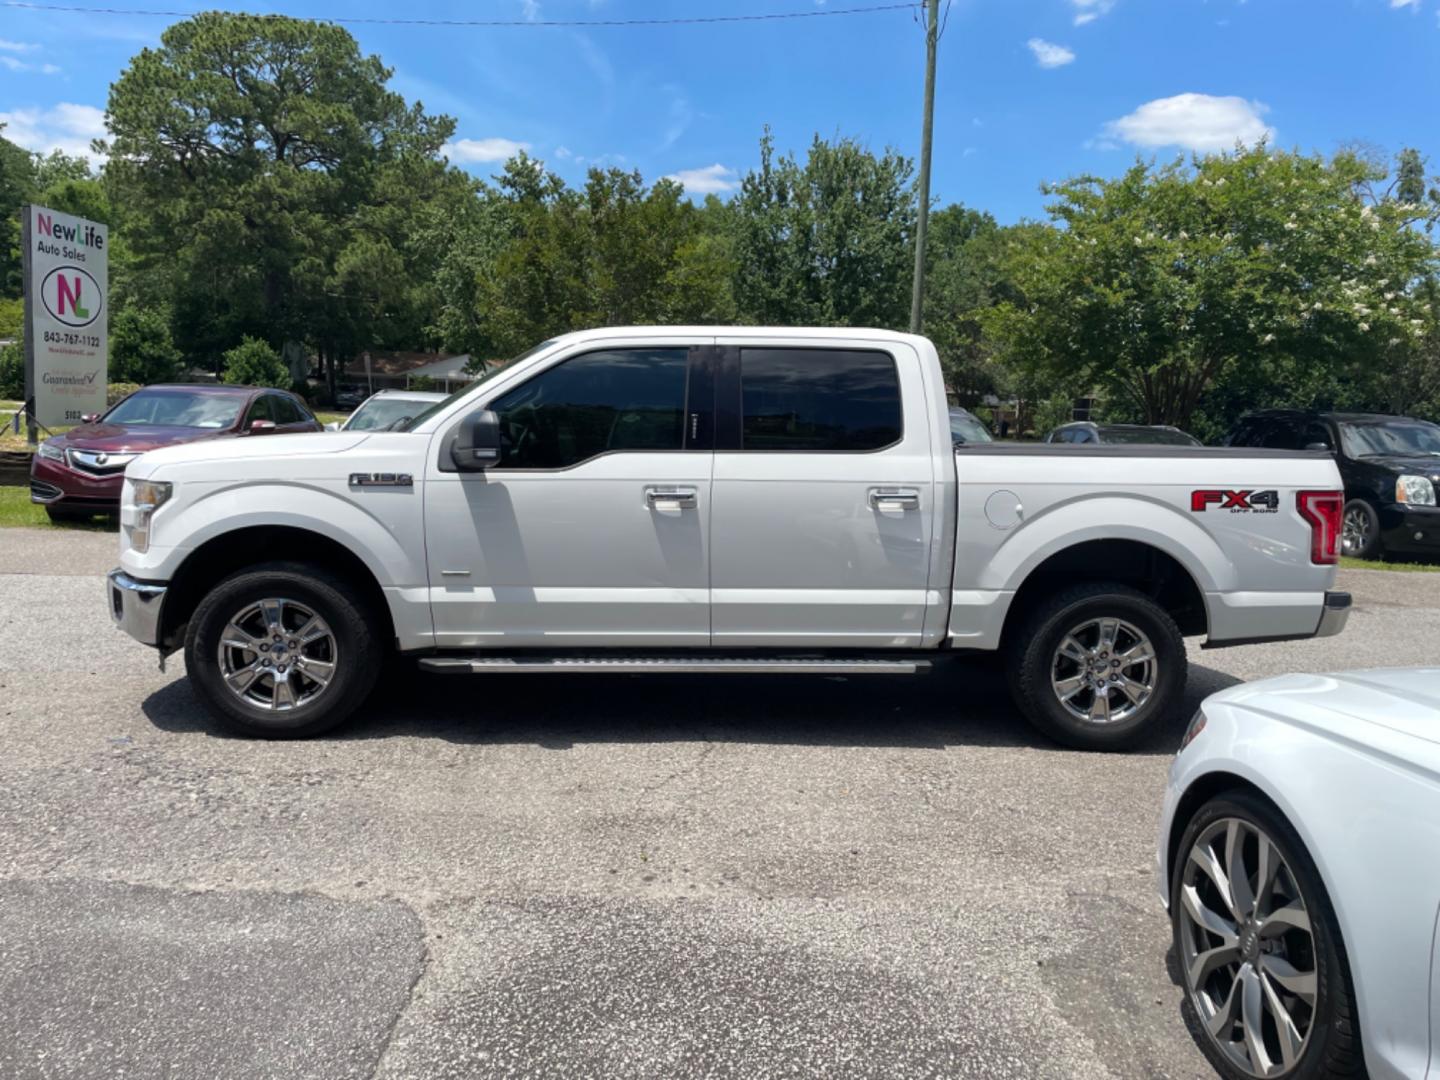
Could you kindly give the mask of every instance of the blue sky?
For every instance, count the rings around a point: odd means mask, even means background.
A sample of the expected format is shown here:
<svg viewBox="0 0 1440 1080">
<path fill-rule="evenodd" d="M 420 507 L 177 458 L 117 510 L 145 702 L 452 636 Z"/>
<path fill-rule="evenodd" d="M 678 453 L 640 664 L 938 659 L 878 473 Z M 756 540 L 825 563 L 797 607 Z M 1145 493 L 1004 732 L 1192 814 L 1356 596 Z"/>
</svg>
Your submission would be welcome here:
<svg viewBox="0 0 1440 1080">
<path fill-rule="evenodd" d="M 1167 158 L 1188 149 L 1214 149 L 1266 134 L 1284 146 L 1325 153 L 1358 141 L 1388 153 L 1415 144 L 1440 168 L 1440 0 L 953 0 L 940 49 L 933 190 L 938 199 L 988 209 L 1004 222 L 1042 215 L 1038 183 L 1080 173 L 1116 174 L 1139 154 Z M 854 136 L 877 150 L 918 151 L 923 50 L 922 29 L 908 11 L 686 27 L 457 29 L 351 25 L 362 47 L 395 68 L 394 87 L 459 121 L 451 159 L 481 176 L 492 175 L 507 152 L 522 145 L 569 179 L 580 180 L 591 162 L 639 168 L 646 178 L 679 175 L 693 194 L 730 190 L 756 162 L 758 138 L 769 123 L 781 148 L 803 150 L 813 134 Z M 108 87 L 139 48 L 157 43 L 167 18 L 36 11 L 0 6 L 0 116 L 9 138 L 35 149 L 82 150 L 100 130 Z M 881 0 L 425 0 L 276 0 L 243 9 L 302 15 L 581 20 L 832 10 Z M 135 7 L 204 8 L 181 0 L 141 4 Z"/>
</svg>

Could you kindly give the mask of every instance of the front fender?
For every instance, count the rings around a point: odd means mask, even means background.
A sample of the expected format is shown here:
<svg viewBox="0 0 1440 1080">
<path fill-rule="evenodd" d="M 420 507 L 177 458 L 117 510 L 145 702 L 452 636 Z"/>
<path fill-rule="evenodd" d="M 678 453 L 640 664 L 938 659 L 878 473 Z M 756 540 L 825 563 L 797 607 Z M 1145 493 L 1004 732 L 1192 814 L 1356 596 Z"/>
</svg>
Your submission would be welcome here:
<svg viewBox="0 0 1440 1080">
<path fill-rule="evenodd" d="M 204 484 L 191 482 L 183 485 L 185 501 L 163 507 L 155 516 L 153 545 L 145 554 L 124 550 L 121 561 L 126 572 L 141 580 L 164 581 L 172 578 L 190 553 L 224 534 L 259 526 L 281 526 L 307 530 L 337 542 L 361 560 L 383 588 L 425 585 L 422 486 L 366 489 L 366 503 L 324 481 L 237 481 Z"/>
</svg>

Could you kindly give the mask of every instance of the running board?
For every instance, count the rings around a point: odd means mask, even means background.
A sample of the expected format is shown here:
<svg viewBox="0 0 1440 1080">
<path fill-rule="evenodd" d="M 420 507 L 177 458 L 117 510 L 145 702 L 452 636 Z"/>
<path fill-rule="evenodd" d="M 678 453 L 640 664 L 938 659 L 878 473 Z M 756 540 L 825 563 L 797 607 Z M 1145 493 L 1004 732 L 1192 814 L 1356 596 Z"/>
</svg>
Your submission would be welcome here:
<svg viewBox="0 0 1440 1080">
<path fill-rule="evenodd" d="M 700 674 L 869 675 L 911 675 L 930 671 L 930 660 L 887 659 L 761 658 L 600 658 L 578 657 L 551 658 L 535 657 L 440 657 L 420 658 L 420 669 L 431 672 L 470 674 L 669 674 L 673 673 Z"/>
</svg>

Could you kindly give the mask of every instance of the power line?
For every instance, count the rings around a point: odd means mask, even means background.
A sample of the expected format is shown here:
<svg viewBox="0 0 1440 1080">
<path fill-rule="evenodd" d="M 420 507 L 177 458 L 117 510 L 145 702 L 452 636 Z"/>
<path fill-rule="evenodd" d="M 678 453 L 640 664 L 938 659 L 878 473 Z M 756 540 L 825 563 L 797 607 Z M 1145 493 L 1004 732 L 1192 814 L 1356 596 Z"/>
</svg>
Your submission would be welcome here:
<svg viewBox="0 0 1440 1080">
<path fill-rule="evenodd" d="M 290 16 L 279 13 L 264 13 L 253 16 L 259 18 L 313 18 L 318 21 L 338 24 L 416 26 L 462 28 L 590 28 L 668 26 L 760 22 L 861 15 L 901 10 L 912 10 L 919 6 L 918 0 L 845 8 L 819 8 L 789 12 L 660 18 L 568 20 L 544 19 L 470 20 L 415 18 Z M 143 17 L 187 18 L 199 13 L 193 11 L 91 7 L 33 2 L 29 0 L 0 0 L 0 6 L 38 11 Z"/>
</svg>

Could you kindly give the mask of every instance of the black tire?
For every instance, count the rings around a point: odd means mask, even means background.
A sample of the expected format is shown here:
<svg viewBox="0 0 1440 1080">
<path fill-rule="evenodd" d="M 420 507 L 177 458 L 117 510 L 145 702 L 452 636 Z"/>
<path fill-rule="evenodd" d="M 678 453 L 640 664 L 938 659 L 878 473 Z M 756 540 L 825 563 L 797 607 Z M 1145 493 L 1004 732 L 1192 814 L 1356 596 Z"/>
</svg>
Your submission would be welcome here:
<svg viewBox="0 0 1440 1080">
<path fill-rule="evenodd" d="M 1218 1073 L 1229 1080 L 1253 1080 L 1252 1076 L 1230 1060 L 1202 1021 L 1184 966 L 1185 948 L 1181 893 L 1183 874 L 1193 845 L 1209 826 L 1224 819 L 1239 818 L 1264 832 L 1288 868 L 1309 916 L 1317 996 L 1306 1042 L 1291 1070 L 1282 1074 L 1285 1080 L 1341 1080 L 1366 1076 L 1360 1027 L 1350 972 L 1334 907 L 1311 857 L 1293 827 L 1273 805 L 1253 792 L 1241 789 L 1225 792 L 1201 806 L 1187 825 L 1173 861 L 1170 886 L 1172 938 L 1185 996 L 1184 1008 L 1195 1040 Z"/>
<path fill-rule="evenodd" d="M 275 739 L 303 738 L 331 730 L 346 720 L 367 699 L 375 684 L 385 659 L 385 645 L 373 632 L 381 614 L 373 611 L 353 583 L 312 564 L 288 562 L 266 563 L 234 574 L 212 589 L 202 600 L 190 620 L 185 641 L 185 659 L 189 677 L 218 720 L 228 728 L 248 736 Z M 222 677 L 219 654 L 221 635 L 232 618 L 259 600 L 277 597 L 304 605 L 323 620 L 333 635 L 336 654 L 329 683 L 312 698 L 281 712 L 269 711 L 232 692 Z"/>
<path fill-rule="evenodd" d="M 1091 582 L 1063 590 L 1037 606 L 1010 631 L 1007 653 L 1007 672 L 1014 702 L 1029 722 L 1054 741 L 1077 749 L 1105 751 L 1124 750 L 1141 740 L 1150 729 L 1173 717 L 1178 710 L 1186 681 L 1187 659 L 1182 636 L 1170 615 L 1145 594 L 1119 583 Z M 1151 642 L 1155 655 L 1154 685 L 1147 700 L 1125 717 L 1104 723 L 1077 718 L 1061 702 L 1050 681 L 1056 652 L 1067 633 L 1086 621 L 1101 618 L 1120 619 L 1141 631 Z"/>
<path fill-rule="evenodd" d="M 1383 557 L 1383 545 L 1380 535 L 1380 524 L 1377 511 L 1368 501 L 1359 498 L 1350 500 L 1345 504 L 1342 521 L 1348 524 L 1354 518 L 1363 530 L 1363 535 L 1358 542 L 1353 542 L 1351 530 L 1342 527 L 1341 553 L 1354 558 L 1377 559 Z"/>
</svg>

